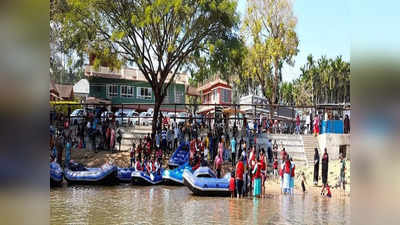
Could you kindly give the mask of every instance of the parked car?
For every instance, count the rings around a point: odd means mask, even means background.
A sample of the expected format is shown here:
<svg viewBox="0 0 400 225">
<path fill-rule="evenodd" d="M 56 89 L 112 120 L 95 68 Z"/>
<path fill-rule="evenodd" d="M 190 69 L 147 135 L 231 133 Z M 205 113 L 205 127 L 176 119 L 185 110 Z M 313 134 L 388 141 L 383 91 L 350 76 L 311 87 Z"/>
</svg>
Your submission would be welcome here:
<svg viewBox="0 0 400 225">
<path fill-rule="evenodd" d="M 152 113 L 147 112 L 143 112 L 139 114 L 140 119 L 140 123 L 141 125 L 145 125 L 146 126 L 151 125 L 153 117 Z"/>
<path fill-rule="evenodd" d="M 187 113 L 183 112 L 179 113 L 178 113 L 176 121 L 178 125 L 183 125 L 188 117 Z"/>
<path fill-rule="evenodd" d="M 130 111 L 127 116 L 127 124 L 130 126 L 134 125 L 138 125 L 139 123 L 138 121 L 139 113 L 138 113 L 135 111 Z"/>
<path fill-rule="evenodd" d="M 109 121 L 111 121 L 113 113 L 110 111 L 104 111 L 101 115 L 101 121 L 104 122 L 105 122 L 108 117 Z"/>
<path fill-rule="evenodd" d="M 70 115 L 71 123 L 72 125 L 76 125 L 82 123 L 83 120 L 84 122 L 85 112 L 84 114 L 84 109 L 77 109 L 73 111 Z"/>
<path fill-rule="evenodd" d="M 204 116 L 200 114 L 195 114 L 194 117 L 196 123 L 198 124 L 202 124 Z"/>
<path fill-rule="evenodd" d="M 236 117 L 236 126 L 241 128 L 243 124 L 243 116 L 240 114 L 239 113 Z M 232 128 L 234 127 L 235 119 L 235 115 L 231 115 L 230 117 L 229 115 L 229 127 Z"/>
<path fill-rule="evenodd" d="M 122 112 L 122 109 L 121 109 L 116 112 L 115 113 L 115 117 L 116 125 L 119 126 L 126 124 L 128 124 L 128 117 L 129 113 L 130 113 L 135 110 L 129 109 L 124 109 Z"/>
</svg>

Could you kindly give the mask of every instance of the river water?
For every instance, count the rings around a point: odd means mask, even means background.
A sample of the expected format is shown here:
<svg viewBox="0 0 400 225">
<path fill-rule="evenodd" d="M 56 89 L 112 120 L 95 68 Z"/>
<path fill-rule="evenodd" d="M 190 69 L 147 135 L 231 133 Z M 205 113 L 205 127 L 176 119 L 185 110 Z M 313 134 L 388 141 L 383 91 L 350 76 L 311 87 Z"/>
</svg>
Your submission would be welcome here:
<svg viewBox="0 0 400 225">
<path fill-rule="evenodd" d="M 249 198 L 240 200 L 221 197 L 203 197 L 193 196 L 187 187 L 165 186 L 150 186 L 144 187 L 128 185 L 121 185 L 112 187 L 92 186 L 67 186 L 51 189 L 50 194 L 50 224 L 181 224 L 350 224 L 350 202 L 348 198 L 324 198 L 318 195 L 308 194 L 297 194 L 293 196 L 269 195 L 263 199 L 255 199 Z"/>
</svg>

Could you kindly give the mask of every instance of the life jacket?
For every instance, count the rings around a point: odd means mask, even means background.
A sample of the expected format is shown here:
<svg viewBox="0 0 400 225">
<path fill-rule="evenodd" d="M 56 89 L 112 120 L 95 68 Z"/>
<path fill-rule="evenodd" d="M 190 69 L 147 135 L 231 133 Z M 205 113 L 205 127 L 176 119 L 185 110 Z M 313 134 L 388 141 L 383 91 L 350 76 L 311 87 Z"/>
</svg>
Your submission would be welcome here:
<svg viewBox="0 0 400 225">
<path fill-rule="evenodd" d="M 284 169 L 284 173 L 291 174 L 291 165 L 289 161 L 287 160 L 285 163 Z"/>
<path fill-rule="evenodd" d="M 274 169 L 277 169 L 278 165 L 278 162 L 276 161 L 274 161 L 273 166 Z"/>
<path fill-rule="evenodd" d="M 143 169 L 139 161 L 137 161 L 136 164 L 136 170 L 142 171 Z"/>
<path fill-rule="evenodd" d="M 326 188 L 327 190 L 327 196 L 330 197 L 332 196 L 331 193 L 329 184 Z"/>
<path fill-rule="evenodd" d="M 257 166 L 253 179 L 256 178 L 261 178 L 261 168 L 262 166 L 260 162 L 259 162 L 255 165 Z"/>
<path fill-rule="evenodd" d="M 152 169 L 150 164 L 151 164 L 150 160 L 148 163 L 147 161 L 146 168 L 147 172 L 150 173 L 151 173 L 151 169 Z"/>
</svg>

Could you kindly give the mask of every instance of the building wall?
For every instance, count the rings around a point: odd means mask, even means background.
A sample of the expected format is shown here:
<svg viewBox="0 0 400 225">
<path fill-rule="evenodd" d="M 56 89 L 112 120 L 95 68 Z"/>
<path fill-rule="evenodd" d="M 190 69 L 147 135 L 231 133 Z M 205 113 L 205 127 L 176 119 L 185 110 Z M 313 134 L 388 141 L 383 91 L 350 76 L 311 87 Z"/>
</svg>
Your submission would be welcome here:
<svg viewBox="0 0 400 225">
<path fill-rule="evenodd" d="M 345 145 L 346 147 L 346 154 L 348 159 L 350 159 L 350 150 L 351 152 L 350 143 L 350 134 L 336 134 L 328 133 L 326 134 L 322 134 L 318 135 L 318 141 L 321 154 L 322 153 L 323 153 L 326 146 L 327 150 L 327 151 L 329 155 L 329 158 L 333 160 L 339 158 L 339 151 L 340 145 Z"/>
<path fill-rule="evenodd" d="M 89 80 L 89 96 L 98 98 L 103 99 L 111 100 L 113 104 L 130 103 L 136 104 L 145 103 L 155 103 L 154 94 L 152 93 L 151 99 L 143 99 L 138 97 L 137 94 L 138 87 L 151 88 L 150 84 L 146 82 L 140 81 L 135 81 L 119 79 L 115 79 L 95 77 L 91 77 Z M 168 89 L 168 93 L 163 103 L 185 103 L 185 88 L 184 84 L 171 84 Z M 128 97 L 121 96 L 121 85 L 127 85 L 133 87 L 133 95 Z M 118 96 L 107 96 L 106 88 L 107 84 L 115 84 L 117 87 Z M 182 93 L 178 98 L 175 94 L 176 91 L 177 94 Z M 174 108 L 174 106 L 169 106 L 166 108 Z M 183 106 L 177 106 L 177 108 L 183 108 Z"/>
</svg>

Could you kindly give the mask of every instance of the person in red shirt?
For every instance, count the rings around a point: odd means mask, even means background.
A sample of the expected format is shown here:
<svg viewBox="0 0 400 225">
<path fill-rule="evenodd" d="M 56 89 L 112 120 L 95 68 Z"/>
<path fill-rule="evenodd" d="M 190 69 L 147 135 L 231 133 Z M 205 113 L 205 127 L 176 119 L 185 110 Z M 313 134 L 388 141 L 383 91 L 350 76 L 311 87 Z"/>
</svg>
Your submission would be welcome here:
<svg viewBox="0 0 400 225">
<path fill-rule="evenodd" d="M 259 158 L 259 162 L 261 165 L 261 179 L 262 183 L 261 188 L 261 195 L 263 198 L 265 189 L 264 187 L 266 178 L 266 160 L 264 147 L 263 149 L 262 147 Z"/>
<path fill-rule="evenodd" d="M 243 156 L 240 156 L 240 158 L 236 165 L 236 173 L 235 171 L 236 177 L 236 183 L 237 193 L 237 197 L 240 198 L 244 195 L 242 195 L 243 185 L 243 179 L 244 169 Z"/>
<path fill-rule="evenodd" d="M 274 177 L 277 178 L 278 176 L 278 161 L 276 157 L 275 158 L 273 163 Z"/>
<path fill-rule="evenodd" d="M 233 170 L 231 173 L 231 176 L 229 184 L 229 190 L 231 193 L 231 198 L 234 198 L 235 192 L 235 174 Z"/>
<path fill-rule="evenodd" d="M 138 159 L 136 160 L 135 169 L 137 171 L 143 171 L 143 170 L 140 159 Z"/>
<path fill-rule="evenodd" d="M 261 173 L 262 163 L 261 165 L 260 159 L 261 158 L 257 157 L 257 162 L 255 166 L 254 165 L 253 174 L 254 174 L 252 178 L 253 178 L 253 182 L 254 186 L 253 194 L 256 198 L 257 197 L 263 196 L 262 191 Z"/>
<path fill-rule="evenodd" d="M 290 157 L 286 157 L 285 164 L 284 162 L 283 175 L 283 192 L 285 193 L 289 193 L 290 191 L 290 187 L 291 169 L 291 164 L 289 159 L 288 158 Z"/>
</svg>

